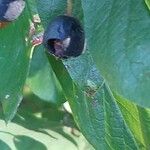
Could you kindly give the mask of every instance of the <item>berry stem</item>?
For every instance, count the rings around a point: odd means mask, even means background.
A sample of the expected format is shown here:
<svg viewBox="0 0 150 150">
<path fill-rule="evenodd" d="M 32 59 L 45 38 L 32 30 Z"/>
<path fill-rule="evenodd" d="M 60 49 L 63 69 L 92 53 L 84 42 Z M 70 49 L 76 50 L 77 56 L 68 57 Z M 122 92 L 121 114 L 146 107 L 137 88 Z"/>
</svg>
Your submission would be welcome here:
<svg viewBox="0 0 150 150">
<path fill-rule="evenodd" d="M 73 0 L 67 0 L 67 14 L 68 16 L 72 16 L 73 4 Z"/>
</svg>

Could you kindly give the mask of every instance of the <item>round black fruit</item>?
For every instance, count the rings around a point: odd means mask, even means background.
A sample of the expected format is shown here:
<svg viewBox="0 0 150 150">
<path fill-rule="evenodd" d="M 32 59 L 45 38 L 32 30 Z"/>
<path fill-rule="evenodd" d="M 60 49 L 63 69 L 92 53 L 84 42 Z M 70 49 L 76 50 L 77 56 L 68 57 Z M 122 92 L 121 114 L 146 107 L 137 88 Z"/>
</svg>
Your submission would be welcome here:
<svg viewBox="0 0 150 150">
<path fill-rule="evenodd" d="M 21 0 L 0 0 L 0 22 L 9 22 L 13 21 L 19 17 L 23 10 L 25 6 L 25 1 Z"/>
<path fill-rule="evenodd" d="M 61 58 L 76 57 L 82 54 L 84 47 L 85 38 L 84 31 L 80 23 L 76 18 L 69 16 L 62 15 L 57 17 L 48 25 L 48 26 L 44 34 L 43 42 L 45 46 L 49 53 L 54 55 L 57 57 Z"/>
</svg>

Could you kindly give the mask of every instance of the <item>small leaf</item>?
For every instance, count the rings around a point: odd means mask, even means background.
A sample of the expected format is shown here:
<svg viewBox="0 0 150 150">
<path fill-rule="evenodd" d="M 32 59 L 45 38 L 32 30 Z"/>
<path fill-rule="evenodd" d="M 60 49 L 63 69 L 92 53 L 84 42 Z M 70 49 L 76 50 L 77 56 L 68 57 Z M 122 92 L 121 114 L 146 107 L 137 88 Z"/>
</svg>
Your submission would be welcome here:
<svg viewBox="0 0 150 150">
<path fill-rule="evenodd" d="M 150 109 L 146 109 L 138 106 L 132 103 L 125 100 L 119 96 L 115 94 L 114 94 L 121 111 L 127 124 L 134 135 L 135 138 L 138 144 L 140 149 L 148 149 L 150 146 L 150 141 L 149 143 L 150 135 Z"/>
<path fill-rule="evenodd" d="M 52 70 L 47 58 L 45 54 L 45 52 L 42 46 L 38 46 L 38 47 L 34 49 L 34 53 L 31 62 L 29 75 L 26 83 L 32 91 L 32 92 L 38 96 L 42 99 L 55 104 L 58 105 L 62 104 L 65 100 L 64 95 L 63 97 L 62 89 L 55 75 Z"/>
<path fill-rule="evenodd" d="M 150 9 L 150 0 L 145 0 L 145 2 L 148 8 Z"/>
<path fill-rule="evenodd" d="M 16 135 L 18 136 L 15 136 L 13 140 L 14 140 L 14 143 L 17 149 L 20 150 L 34 149 L 39 150 L 47 150 L 46 146 L 42 143 L 41 142 L 34 139 L 28 136 L 20 135 Z"/>
</svg>

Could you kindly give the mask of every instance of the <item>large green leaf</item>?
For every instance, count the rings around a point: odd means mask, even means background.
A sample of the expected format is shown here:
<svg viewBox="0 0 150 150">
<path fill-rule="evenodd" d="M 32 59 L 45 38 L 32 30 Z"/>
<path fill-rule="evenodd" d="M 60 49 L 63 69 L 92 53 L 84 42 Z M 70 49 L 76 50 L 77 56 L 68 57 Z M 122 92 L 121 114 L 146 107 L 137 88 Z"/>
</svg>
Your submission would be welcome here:
<svg viewBox="0 0 150 150">
<path fill-rule="evenodd" d="M 3 108 L 4 113 L 6 121 L 11 120 L 13 117 L 16 111 L 18 106 L 22 99 L 22 92 L 23 88 L 26 78 L 28 70 L 29 64 L 29 60 L 30 50 L 29 41 L 28 43 L 27 38 L 29 31 L 29 18 L 28 11 L 26 8 L 25 10 L 18 20 L 13 23 L 11 23 L 6 27 L 4 29 L 0 29 L 0 71 L 1 69 L 0 78 L 0 101 L 2 102 Z"/>
<path fill-rule="evenodd" d="M 34 48 L 34 53 L 31 62 L 29 75 L 26 83 L 32 91 L 32 92 L 38 96 L 42 99 L 48 101 L 57 105 L 59 105 L 65 101 L 65 99 L 62 92 L 62 89 L 55 75 L 52 70 L 47 58 L 45 54 L 45 52 L 42 46 L 41 46 Z"/>
<path fill-rule="evenodd" d="M 67 99 L 70 103 L 73 113 L 75 119 L 79 127 L 84 135 L 88 140 L 94 147 L 96 149 L 138 149 L 137 145 L 132 134 L 124 121 L 124 119 L 116 102 L 114 97 L 104 79 L 100 75 L 94 64 L 94 63 L 90 55 L 86 53 L 82 56 L 75 59 L 72 59 L 61 62 L 60 60 L 56 60 L 53 56 L 48 56 L 53 69 L 55 73 L 61 84 Z M 48 24 L 49 20 L 45 20 L 47 14 L 50 20 L 53 16 L 53 7 L 49 7 L 44 14 L 41 9 L 45 5 L 50 6 L 50 1 L 45 3 L 45 2 L 41 1 L 37 4 L 39 4 L 39 12 L 44 25 L 45 26 Z M 80 6 L 75 9 L 80 10 Z M 70 73 L 68 75 L 67 69 Z"/>
<path fill-rule="evenodd" d="M 89 58 L 83 57 L 85 58 L 64 62 L 70 73 L 77 86 L 72 84 L 71 80 L 64 67 L 64 70 L 61 62 L 55 61 L 54 63 L 54 58 L 50 57 L 50 61 L 53 65 L 53 68 L 58 78 L 71 105 L 74 115 L 75 119 L 81 130 L 85 136 L 96 149 L 101 149 L 99 148 L 107 149 L 111 148 L 118 149 L 122 148 L 125 149 L 137 149 L 133 137 L 125 123 L 118 107 L 113 96 L 108 88 L 104 83 L 101 77 L 100 81 L 99 75 Z M 86 73 L 84 77 L 81 76 L 82 72 Z M 66 81 L 69 84 L 66 87 Z M 89 66 L 86 65 L 89 64 Z"/>
<path fill-rule="evenodd" d="M 115 99 L 112 94 L 110 90 L 103 79 L 100 77 L 99 73 L 96 69 L 91 58 L 87 55 L 86 55 L 79 58 L 66 61 L 64 63 L 67 67 L 72 79 L 75 83 L 72 89 L 70 87 L 70 93 L 67 92 L 66 95 L 70 104 L 76 121 L 79 127 L 84 135 L 94 147 L 96 149 L 138 149 L 135 141 L 123 118 L 119 108 L 115 101 Z M 65 80 L 66 76 L 59 76 L 60 72 L 65 72 L 59 62 L 57 68 L 56 66 L 57 62 L 55 62 L 54 68 L 53 68 L 65 91 L 67 90 L 67 88 L 63 81 Z M 52 57 L 50 61 L 52 64 Z M 84 77 L 82 75 L 84 71 Z M 70 84 L 72 83 L 67 83 Z"/>
<path fill-rule="evenodd" d="M 144 106 L 149 107 L 150 105 L 150 93 L 149 95 L 150 87 L 150 29 L 149 31 L 150 23 L 150 13 L 144 1 L 145 0 L 126 0 L 128 1 L 120 0 L 91 0 L 82 0 L 82 4 L 84 15 L 84 22 L 85 26 L 86 36 L 88 40 L 87 44 L 96 64 L 104 77 L 107 81 L 112 89 L 118 94 L 127 99 L 137 103 Z"/>
</svg>

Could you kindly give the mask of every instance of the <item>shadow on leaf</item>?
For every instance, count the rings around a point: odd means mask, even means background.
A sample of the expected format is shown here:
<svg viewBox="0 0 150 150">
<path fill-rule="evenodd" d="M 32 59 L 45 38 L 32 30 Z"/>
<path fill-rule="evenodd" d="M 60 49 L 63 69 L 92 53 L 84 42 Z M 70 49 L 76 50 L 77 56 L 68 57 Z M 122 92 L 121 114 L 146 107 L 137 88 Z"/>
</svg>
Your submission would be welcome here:
<svg viewBox="0 0 150 150">
<path fill-rule="evenodd" d="M 32 138 L 27 136 L 19 135 L 20 136 L 15 136 L 13 140 L 14 140 L 14 143 L 16 147 L 16 149 L 21 150 L 28 150 L 26 149 L 35 150 L 47 150 L 46 146 L 42 143 Z"/>
</svg>

